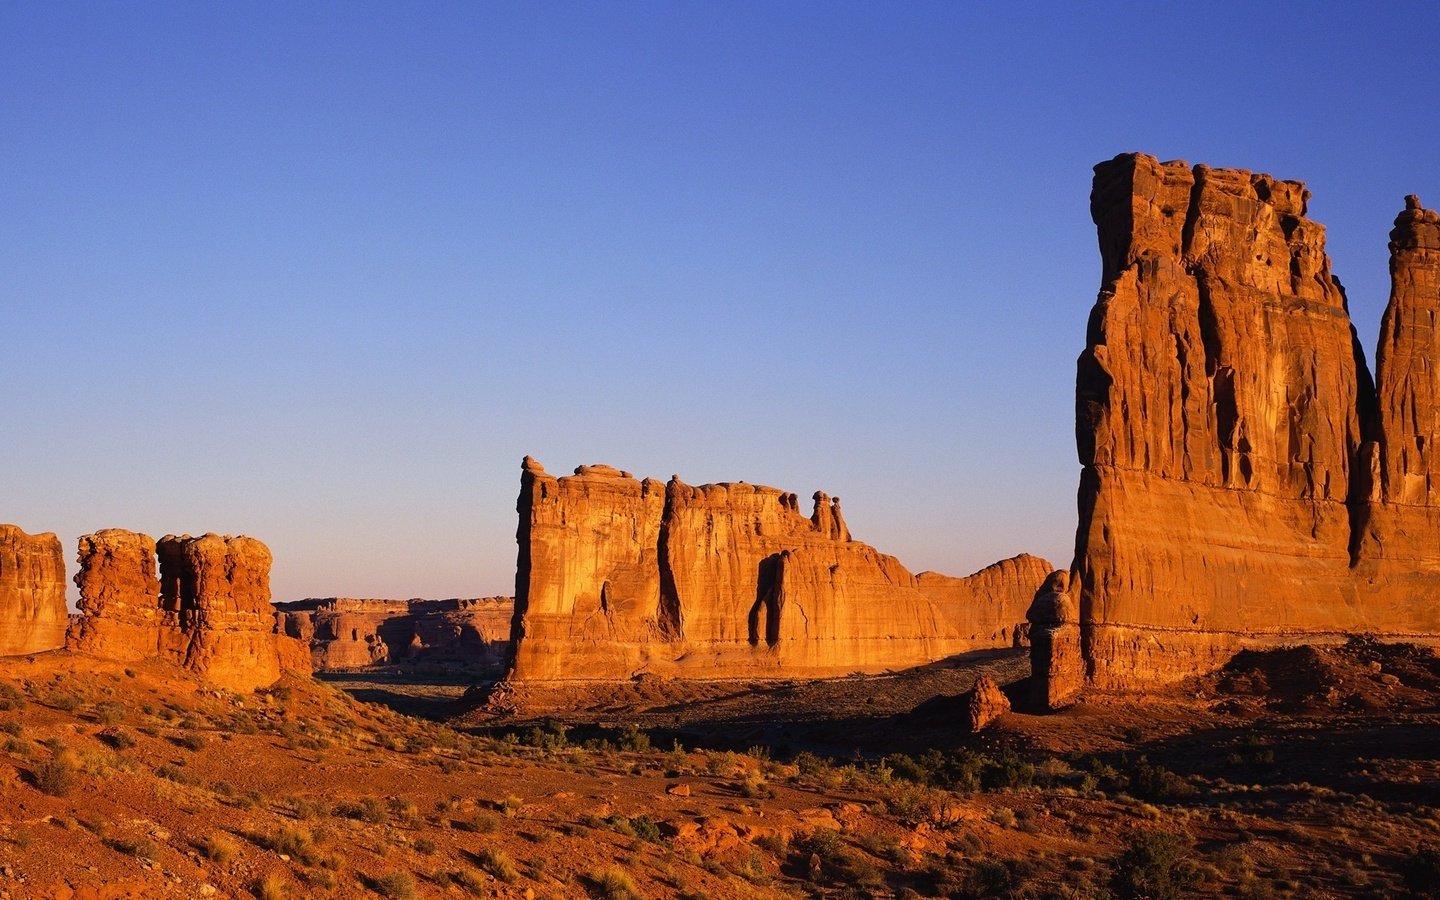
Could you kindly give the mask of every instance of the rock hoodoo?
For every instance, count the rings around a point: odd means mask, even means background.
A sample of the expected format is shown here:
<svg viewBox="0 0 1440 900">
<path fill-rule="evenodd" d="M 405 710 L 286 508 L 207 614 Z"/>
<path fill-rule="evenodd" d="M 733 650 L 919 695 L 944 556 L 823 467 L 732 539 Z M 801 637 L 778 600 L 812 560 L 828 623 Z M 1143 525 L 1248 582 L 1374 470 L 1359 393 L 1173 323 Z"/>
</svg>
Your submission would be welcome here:
<svg viewBox="0 0 1440 900">
<path fill-rule="evenodd" d="M 608 466 L 581 466 L 570 476 L 556 478 L 527 456 L 519 500 L 518 558 L 511 677 L 522 679 L 618 679 L 646 672 L 691 677 L 796 677 L 882 671 L 925 663 L 966 650 L 1014 644 L 1015 628 L 1049 564 L 1025 556 L 978 575 L 973 585 L 939 576 L 918 580 L 897 560 L 851 538 L 837 499 L 817 492 L 809 517 L 801 512 L 796 494 L 741 482 L 691 486 L 674 477 L 667 483 L 635 477 Z"/>
<path fill-rule="evenodd" d="M 60 541 L 53 533 L 30 535 L 15 525 L 0 525 L 0 656 L 20 655 L 59 648 L 64 645 L 64 635 L 68 620 L 65 595 L 65 569 Z"/>
<path fill-rule="evenodd" d="M 479 670 L 502 671 L 509 655 L 513 597 L 490 597 L 469 599 L 403 600 L 335 598 L 313 599 L 276 604 L 280 611 L 282 632 L 307 644 L 315 670 L 345 669 L 387 664 L 433 664 Z"/>
<path fill-rule="evenodd" d="M 256 539 L 215 535 L 163 537 L 158 543 L 146 535 L 117 529 L 108 529 L 80 538 L 76 583 L 80 590 L 80 616 L 71 630 L 68 643 L 72 649 L 112 659 L 136 660 L 158 655 L 190 669 L 216 685 L 235 690 L 251 690 L 274 683 L 280 675 L 282 657 L 292 661 L 297 655 L 283 644 L 290 640 L 278 634 L 269 591 L 270 551 Z"/>
<path fill-rule="evenodd" d="M 966 724 L 969 732 L 977 732 L 1011 710 L 1010 702 L 997 683 L 989 675 L 982 675 L 976 681 L 974 686 L 970 692 L 966 706 Z"/>
<path fill-rule="evenodd" d="M 1082 470 L 1074 574 L 1082 659 L 1053 654 L 1037 672 L 1060 680 L 1038 691 L 1059 703 L 1083 681 L 1105 689 L 1131 689 L 1215 668 L 1238 650 L 1361 632 L 1410 638 L 1440 634 L 1440 548 L 1431 442 L 1437 428 L 1437 242 L 1437 217 L 1410 197 L 1391 235 L 1393 290 L 1383 325 L 1377 382 L 1372 380 L 1324 247 L 1324 228 L 1306 217 L 1308 192 L 1300 182 L 1126 154 L 1097 166 L 1091 201 L 1102 257 L 1102 283 L 1077 371 L 1077 439 Z"/>
</svg>

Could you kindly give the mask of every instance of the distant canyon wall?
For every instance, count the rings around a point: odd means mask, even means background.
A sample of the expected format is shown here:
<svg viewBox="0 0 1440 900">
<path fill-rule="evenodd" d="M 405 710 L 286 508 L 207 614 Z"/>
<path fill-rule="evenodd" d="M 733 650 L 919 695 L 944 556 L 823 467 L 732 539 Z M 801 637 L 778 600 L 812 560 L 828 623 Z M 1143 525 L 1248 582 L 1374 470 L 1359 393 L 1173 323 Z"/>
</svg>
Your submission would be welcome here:
<svg viewBox="0 0 1440 900">
<path fill-rule="evenodd" d="M 1022 555 L 964 580 L 928 573 L 918 578 L 892 557 L 852 539 L 838 500 L 816 492 L 810 515 L 802 514 L 796 494 L 743 482 L 692 486 L 678 480 L 637 479 L 610 466 L 581 466 L 572 475 L 557 478 L 528 456 L 522 466 L 512 678 L 523 680 L 620 679 L 644 673 L 703 678 L 810 677 L 903 669 L 969 650 L 1018 644 L 1027 606 L 1050 567 L 1045 561 Z"/>
<path fill-rule="evenodd" d="M 1241 648 L 1330 639 L 1356 633 L 1430 641 L 1440 634 L 1440 465 L 1434 444 L 1440 425 L 1440 330 L 1440 217 L 1410 197 L 1390 236 L 1392 292 L 1382 325 L 1376 377 L 1372 378 L 1349 317 L 1345 294 L 1325 252 L 1324 228 L 1306 217 L 1309 193 L 1300 182 L 1126 154 L 1097 166 L 1090 203 L 1102 253 L 1102 283 L 1077 369 L 1076 428 L 1081 474 L 1076 555 L 1068 582 L 1052 584 L 1032 613 L 1057 640 L 1058 655 L 1037 656 L 1037 690 L 1052 703 L 1063 702 L 1083 685 L 1126 691 L 1216 668 Z"/>
<path fill-rule="evenodd" d="M 359 668 L 390 664 L 430 664 L 501 673 L 508 661 L 514 602 L 509 596 L 467 599 L 405 600 L 336 598 L 311 599 L 277 604 L 283 633 L 304 643 L 309 649 L 314 669 L 318 671 Z"/>
</svg>

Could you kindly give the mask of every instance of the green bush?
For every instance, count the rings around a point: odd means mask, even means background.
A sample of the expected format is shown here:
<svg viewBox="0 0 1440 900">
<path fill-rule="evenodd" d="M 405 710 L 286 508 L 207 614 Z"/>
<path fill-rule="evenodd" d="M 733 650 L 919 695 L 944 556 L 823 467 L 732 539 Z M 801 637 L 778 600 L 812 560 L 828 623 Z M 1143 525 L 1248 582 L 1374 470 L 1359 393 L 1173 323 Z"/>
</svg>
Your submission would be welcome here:
<svg viewBox="0 0 1440 900">
<path fill-rule="evenodd" d="M 1199 880 L 1197 868 L 1186 859 L 1188 847 L 1180 837 L 1164 832 L 1140 829 L 1131 836 L 1126 849 L 1115 863 L 1110 887 L 1121 900 L 1177 900 L 1189 895 L 1189 888 Z"/>
</svg>

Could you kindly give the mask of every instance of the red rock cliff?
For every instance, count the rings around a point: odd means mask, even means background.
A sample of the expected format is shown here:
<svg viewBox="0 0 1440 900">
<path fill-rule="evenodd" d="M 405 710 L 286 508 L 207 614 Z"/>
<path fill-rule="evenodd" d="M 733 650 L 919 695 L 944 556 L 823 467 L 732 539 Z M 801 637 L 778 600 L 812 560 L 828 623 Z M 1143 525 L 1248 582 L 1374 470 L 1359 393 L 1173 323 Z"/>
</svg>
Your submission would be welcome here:
<svg viewBox="0 0 1440 900">
<path fill-rule="evenodd" d="M 0 656 L 20 655 L 62 647 L 68 619 L 65 596 L 65 577 L 63 555 L 58 538 L 52 533 L 30 535 L 15 525 L 0 525 Z"/>
<path fill-rule="evenodd" d="M 1091 202 L 1102 254 L 1102 284 L 1077 372 L 1077 440 L 1082 466 L 1075 572 L 1086 681 L 1104 689 L 1131 689 L 1213 668 L 1241 648 L 1358 632 L 1414 636 L 1440 631 L 1435 604 L 1425 599 L 1436 579 L 1435 526 L 1430 509 L 1428 440 L 1435 409 L 1429 364 L 1435 357 L 1433 220 L 1413 203 L 1391 235 L 1396 288 L 1387 314 L 1378 395 L 1350 323 L 1345 297 L 1325 254 L 1323 228 L 1306 217 L 1307 190 L 1298 182 L 1129 154 L 1097 166 Z"/>
<path fill-rule="evenodd" d="M 157 543 L 147 536 L 114 528 L 81 537 L 76 582 L 81 592 L 79 621 L 70 629 L 70 648 L 108 658 L 132 661 L 158 655 L 186 667 L 213 684 L 233 690 L 251 690 L 274 683 L 282 670 L 282 658 L 296 660 L 288 639 L 278 634 L 269 592 L 270 551 L 254 538 L 208 534 L 198 538 L 167 536 Z"/>
<path fill-rule="evenodd" d="M 582 466 L 571 476 L 556 478 L 527 457 L 522 476 L 512 677 L 526 679 L 613 679 L 648 672 L 707 678 L 816 676 L 903 668 L 971 649 L 1009 644 L 1023 607 L 1010 622 L 978 628 L 951 613 L 957 591 L 947 584 L 936 591 L 950 599 L 932 597 L 897 560 L 851 538 L 837 500 L 817 492 L 810 516 L 801 512 L 797 496 L 774 488 L 740 483 L 691 486 L 674 477 L 665 485 L 605 466 Z M 1044 572 L 1016 592 L 1029 598 Z"/>
<path fill-rule="evenodd" d="M 307 643 L 315 670 L 344 669 L 386 664 L 432 664 L 500 672 L 509 656 L 513 599 L 509 597 L 435 600 L 401 600 L 334 598 L 304 600 L 278 604 L 284 633 Z"/>
</svg>

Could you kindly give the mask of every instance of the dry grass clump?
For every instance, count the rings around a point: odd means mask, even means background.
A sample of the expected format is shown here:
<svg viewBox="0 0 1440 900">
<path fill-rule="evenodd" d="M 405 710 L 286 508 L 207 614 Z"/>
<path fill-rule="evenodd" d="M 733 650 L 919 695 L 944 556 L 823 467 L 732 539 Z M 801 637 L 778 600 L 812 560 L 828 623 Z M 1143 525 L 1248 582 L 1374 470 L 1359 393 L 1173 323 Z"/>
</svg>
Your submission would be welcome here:
<svg viewBox="0 0 1440 900">
<path fill-rule="evenodd" d="M 205 837 L 198 842 L 197 847 L 202 856 L 211 861 L 223 865 L 228 864 L 238 855 L 240 847 L 234 839 L 222 833 L 217 833 Z"/>
<path fill-rule="evenodd" d="M 482 849 L 475 854 L 477 862 L 490 874 L 497 879 L 507 884 L 513 884 L 519 879 L 520 875 L 509 855 L 502 850 L 487 847 Z"/>
<path fill-rule="evenodd" d="M 590 880 L 599 895 L 606 900 L 641 900 L 641 895 L 633 879 L 625 869 L 617 865 L 598 870 L 590 875 Z"/>
<path fill-rule="evenodd" d="M 368 880 L 370 887 L 377 893 L 390 900 L 412 900 L 416 895 L 416 883 L 413 875 L 405 871 L 395 871 Z"/>
<path fill-rule="evenodd" d="M 43 792 L 56 797 L 65 797 L 69 795 L 78 781 L 78 769 L 73 756 L 69 751 L 62 748 L 51 758 L 40 764 L 34 774 L 34 785 Z"/>
</svg>

